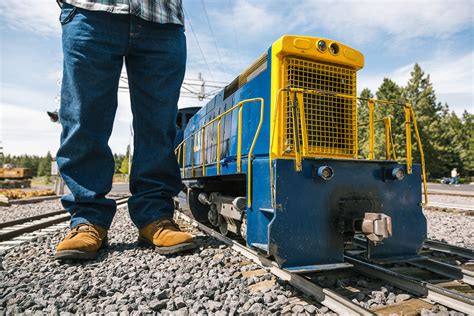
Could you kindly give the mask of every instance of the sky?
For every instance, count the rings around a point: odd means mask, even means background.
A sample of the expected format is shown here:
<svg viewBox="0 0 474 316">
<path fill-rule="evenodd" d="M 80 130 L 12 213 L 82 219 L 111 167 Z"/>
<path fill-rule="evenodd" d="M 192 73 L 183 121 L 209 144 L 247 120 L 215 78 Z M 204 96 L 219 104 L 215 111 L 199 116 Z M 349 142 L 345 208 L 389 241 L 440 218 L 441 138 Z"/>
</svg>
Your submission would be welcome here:
<svg viewBox="0 0 474 316">
<path fill-rule="evenodd" d="M 358 74 L 358 92 L 366 87 L 375 92 L 385 76 L 404 86 L 415 63 L 419 63 L 423 70 L 429 74 L 439 101 L 447 104 L 459 115 L 466 109 L 473 114 L 474 74 L 474 4 L 471 0 L 352 1 L 330 0 L 183 0 L 186 19 L 186 32 L 188 52 L 186 79 L 197 79 L 200 73 L 205 80 L 228 83 L 270 47 L 272 43 L 285 34 L 305 35 L 328 38 L 349 45 L 365 54 L 365 66 Z M 30 154 L 45 155 L 48 150 L 54 155 L 59 147 L 60 125 L 50 122 L 45 111 L 57 109 L 62 70 L 61 29 L 58 19 L 60 10 L 54 0 L 0 1 L 0 139 L 4 154 Z M 124 153 L 129 142 L 131 116 L 129 94 L 124 91 L 118 93 L 119 105 L 112 135 L 109 144 L 114 153 Z M 203 105 L 207 102 L 181 96 L 178 107 Z"/>
</svg>

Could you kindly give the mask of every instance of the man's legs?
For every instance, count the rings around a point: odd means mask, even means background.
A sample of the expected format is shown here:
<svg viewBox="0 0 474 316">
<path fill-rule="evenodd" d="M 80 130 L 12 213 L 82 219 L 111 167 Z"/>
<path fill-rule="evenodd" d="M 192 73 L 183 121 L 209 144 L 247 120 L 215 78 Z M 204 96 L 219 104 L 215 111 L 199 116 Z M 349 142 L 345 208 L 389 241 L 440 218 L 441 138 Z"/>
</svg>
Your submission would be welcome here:
<svg viewBox="0 0 474 316">
<path fill-rule="evenodd" d="M 61 95 L 60 119 L 63 129 L 61 136 L 61 146 L 57 154 L 57 161 L 61 174 L 72 193 L 62 199 L 63 206 L 71 213 L 71 228 L 84 223 L 89 223 L 108 229 L 116 210 L 115 202 L 104 197 L 111 189 L 114 166 L 113 156 L 108 145 L 117 106 L 117 93 L 120 74 L 129 39 L 129 20 L 127 16 L 121 16 L 103 12 L 85 11 L 64 3 L 61 16 L 63 32 L 62 38 L 64 59 Z"/>
<path fill-rule="evenodd" d="M 130 49 L 126 59 L 133 116 L 134 138 L 134 150 L 130 183 L 130 188 L 133 196 L 129 200 L 129 209 L 131 218 L 137 227 L 141 228 L 158 219 L 172 219 L 174 208 L 172 197 L 178 193 L 181 187 L 179 169 L 174 151 L 174 140 L 176 132 L 176 125 L 177 105 L 181 85 L 184 77 L 186 54 L 186 45 L 184 31 L 182 26 L 169 24 L 164 25 L 145 21 L 131 16 L 131 30 Z"/>
</svg>

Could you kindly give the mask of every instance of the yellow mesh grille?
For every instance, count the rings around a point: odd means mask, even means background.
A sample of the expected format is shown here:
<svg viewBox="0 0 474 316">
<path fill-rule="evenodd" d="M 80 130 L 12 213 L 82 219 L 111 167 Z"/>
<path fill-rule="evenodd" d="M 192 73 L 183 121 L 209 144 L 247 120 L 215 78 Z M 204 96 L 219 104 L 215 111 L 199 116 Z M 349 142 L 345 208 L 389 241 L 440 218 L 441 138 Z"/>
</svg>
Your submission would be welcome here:
<svg viewBox="0 0 474 316">
<path fill-rule="evenodd" d="M 303 93 L 303 99 L 308 142 L 307 155 L 313 156 L 340 157 L 353 158 L 356 153 L 356 100 L 345 96 L 356 97 L 356 71 L 349 69 L 332 65 L 319 63 L 302 59 L 288 57 L 285 61 L 284 87 L 297 88 L 308 90 L 315 90 L 327 93 L 339 94 L 338 96 L 332 95 L 323 95 L 307 93 Z M 291 154 L 294 150 L 292 104 L 288 93 L 285 100 L 284 131 L 284 151 Z M 303 144 L 301 122 L 297 111 L 299 137 L 301 145 Z"/>
</svg>

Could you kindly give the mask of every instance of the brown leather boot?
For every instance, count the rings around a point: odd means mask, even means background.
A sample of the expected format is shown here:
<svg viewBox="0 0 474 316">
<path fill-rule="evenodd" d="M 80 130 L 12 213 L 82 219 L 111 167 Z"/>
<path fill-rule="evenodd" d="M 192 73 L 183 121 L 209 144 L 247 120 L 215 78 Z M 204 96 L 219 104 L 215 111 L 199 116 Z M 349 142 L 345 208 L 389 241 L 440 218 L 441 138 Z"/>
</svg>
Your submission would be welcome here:
<svg viewBox="0 0 474 316">
<path fill-rule="evenodd" d="M 191 235 L 185 232 L 182 232 L 176 224 L 171 220 L 165 219 L 163 220 L 159 220 L 151 223 L 139 230 L 139 235 L 138 239 L 140 244 L 145 244 L 154 246 L 157 252 L 164 255 L 187 251 L 196 248 L 196 246 Z"/>
<path fill-rule="evenodd" d="M 93 259 L 97 258 L 99 249 L 106 245 L 107 239 L 107 230 L 96 225 L 88 224 L 79 224 L 78 226 L 74 227 L 56 247 L 56 259 L 66 260 L 64 259 L 82 260 Z"/>
</svg>

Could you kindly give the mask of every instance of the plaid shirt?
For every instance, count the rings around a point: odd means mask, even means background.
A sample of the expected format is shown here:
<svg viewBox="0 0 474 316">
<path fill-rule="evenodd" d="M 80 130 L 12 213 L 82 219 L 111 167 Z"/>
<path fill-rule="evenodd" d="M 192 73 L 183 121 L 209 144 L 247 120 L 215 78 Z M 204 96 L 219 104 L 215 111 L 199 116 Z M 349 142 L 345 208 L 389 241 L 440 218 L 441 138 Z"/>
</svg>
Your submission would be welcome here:
<svg viewBox="0 0 474 316">
<path fill-rule="evenodd" d="M 182 0 L 61 0 L 64 2 L 83 9 L 97 11 L 105 11 L 120 14 L 132 14 L 145 20 L 164 24 L 167 23 L 179 24 L 184 26 L 184 16 L 182 6 Z"/>
</svg>

